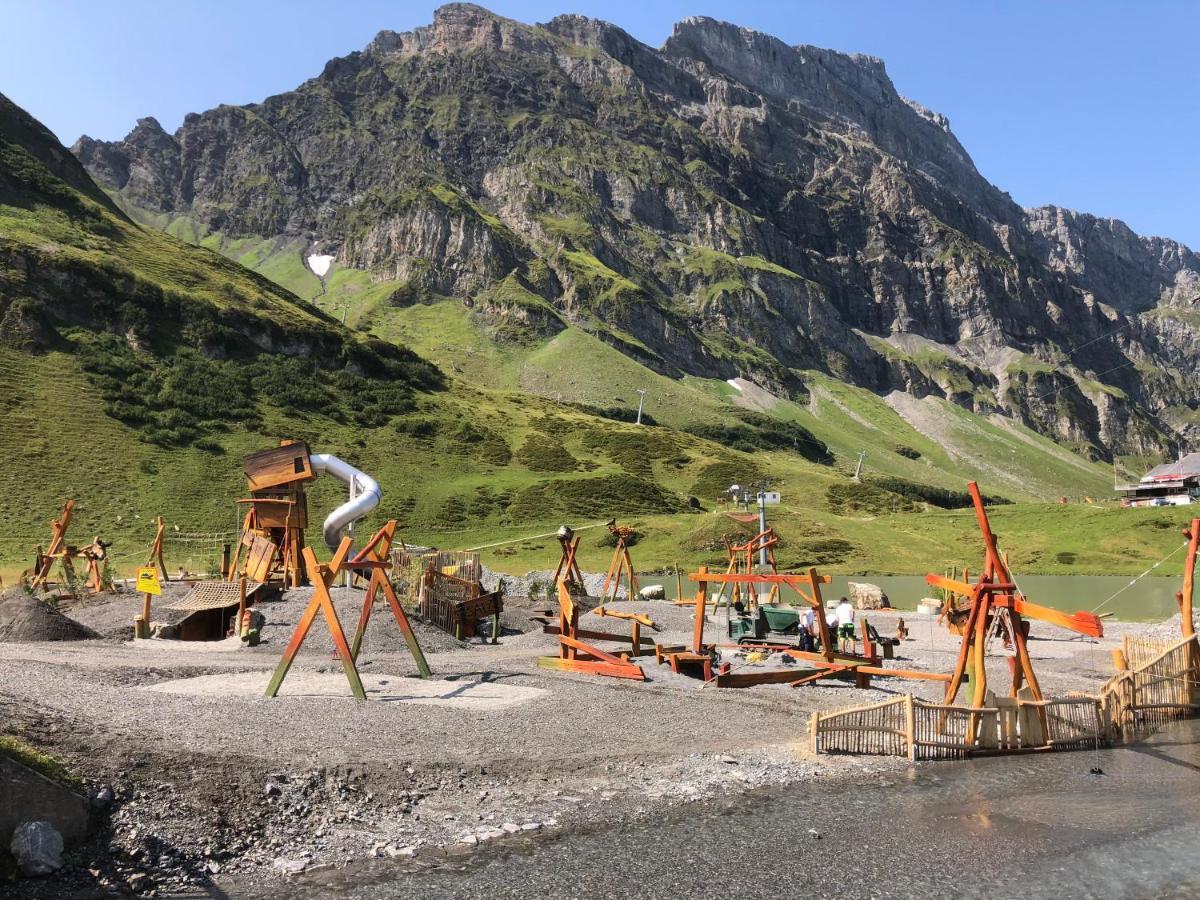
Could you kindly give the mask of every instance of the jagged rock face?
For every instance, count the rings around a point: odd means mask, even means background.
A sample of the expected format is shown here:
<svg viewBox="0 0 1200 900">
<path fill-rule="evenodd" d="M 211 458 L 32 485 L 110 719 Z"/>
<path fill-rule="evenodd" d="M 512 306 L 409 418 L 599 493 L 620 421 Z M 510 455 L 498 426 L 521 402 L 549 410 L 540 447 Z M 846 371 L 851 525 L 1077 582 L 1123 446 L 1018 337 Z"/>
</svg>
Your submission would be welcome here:
<svg viewBox="0 0 1200 900">
<path fill-rule="evenodd" d="M 661 371 L 747 378 L 781 391 L 803 389 L 802 369 L 819 368 L 873 389 L 939 393 L 983 413 L 999 411 L 1091 452 L 1160 450 L 1172 441 L 1168 422 L 1200 402 L 1200 260 L 1181 244 L 1137 236 L 1122 224 L 1053 208 L 1024 211 L 980 175 L 944 118 L 899 95 L 878 59 L 801 46 L 707 19 L 685 19 L 660 50 L 647 47 L 612 25 L 573 15 L 532 27 L 459 3 L 439 9 L 431 25 L 405 34 L 382 32 L 364 51 L 331 61 L 317 78 L 262 103 L 190 115 L 173 137 L 147 118 L 122 142 L 82 140 L 73 149 L 91 173 L 124 201 L 156 211 L 185 213 L 228 235 L 305 235 L 337 253 L 339 261 L 405 282 L 404 303 L 431 294 L 459 296 L 491 316 L 535 324 L 540 334 L 573 322 Z M 916 335 L 939 346 L 915 358 L 895 348 Z"/>
</svg>

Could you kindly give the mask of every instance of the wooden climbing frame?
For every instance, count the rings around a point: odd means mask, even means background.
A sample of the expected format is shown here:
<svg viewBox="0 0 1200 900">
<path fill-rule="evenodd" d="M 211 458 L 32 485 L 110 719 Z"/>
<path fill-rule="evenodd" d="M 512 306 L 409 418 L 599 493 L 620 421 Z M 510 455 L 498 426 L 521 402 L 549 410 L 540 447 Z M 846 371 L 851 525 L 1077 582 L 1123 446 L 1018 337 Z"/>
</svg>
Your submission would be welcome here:
<svg viewBox="0 0 1200 900">
<path fill-rule="evenodd" d="M 609 602 L 615 601 L 623 575 L 627 581 L 626 601 L 637 599 L 638 589 L 637 579 L 629 551 L 630 544 L 636 533 L 633 528 L 618 525 L 614 519 L 607 523 L 608 532 L 618 539 L 600 594 Z"/>
<path fill-rule="evenodd" d="M 576 556 L 580 538 L 570 538 L 569 531 L 564 544 L 564 556 L 556 573 L 555 582 L 559 607 L 558 623 L 555 631 L 559 639 L 559 652 L 557 656 L 539 658 L 538 663 L 541 667 L 635 680 L 645 680 L 644 672 L 638 665 L 619 655 L 602 650 L 586 642 L 590 640 L 623 641 L 623 636 L 581 629 L 579 625 L 579 616 L 588 609 L 572 595 L 571 584 L 581 584 L 582 578 L 572 583 L 569 574 L 577 571 Z M 637 649 L 638 632 L 632 632 L 631 641 Z M 556 626 L 547 626 L 548 632 Z"/>
<path fill-rule="evenodd" d="M 971 584 L 932 574 L 926 576 L 927 583 L 955 595 L 970 597 L 970 606 L 956 663 L 946 688 L 944 705 L 952 705 L 968 672 L 972 689 L 971 707 L 984 707 L 988 689 L 985 660 L 988 638 L 994 628 L 1005 627 L 1015 655 L 1010 658 L 1011 684 L 1010 697 L 1017 697 L 1026 682 L 1030 699 L 1041 701 L 1043 697 L 1027 647 L 1028 629 L 1027 619 L 1037 619 L 1098 639 L 1103 633 L 1102 620 L 1092 613 L 1078 612 L 1072 615 L 1029 602 L 1019 590 L 1004 558 L 1000 553 L 977 483 L 971 482 L 969 488 L 985 549 L 984 568 L 977 581 Z"/>
<path fill-rule="evenodd" d="M 341 661 L 353 695 L 359 699 L 365 699 L 365 692 L 356 665 L 357 656 L 375 598 L 382 591 L 404 636 L 422 677 L 430 677 L 429 668 L 406 616 L 386 576 L 389 567 L 388 556 L 396 525 L 395 521 L 389 521 L 354 558 L 350 558 L 352 538 L 345 536 L 329 564 L 319 564 L 311 546 L 303 549 L 305 564 L 313 583 L 314 595 L 300 620 L 266 689 L 266 697 L 275 697 L 306 637 L 318 612 L 323 614 L 334 644 L 336 654 Z M 362 573 L 370 572 L 370 579 L 355 635 L 353 648 L 347 641 L 328 589 L 343 569 Z"/>
<path fill-rule="evenodd" d="M 95 536 L 91 544 L 84 547 L 71 547 L 66 542 L 66 535 L 72 520 L 75 503 L 74 499 L 68 499 L 65 503 L 61 514 L 51 522 L 52 536 L 50 544 L 44 553 L 39 546 L 29 586 L 32 591 L 45 587 L 55 563 L 60 563 L 67 583 L 74 581 L 73 559 L 84 559 L 87 563 L 89 586 L 92 593 L 100 593 L 104 588 L 101 564 L 106 558 L 109 544 Z"/>
</svg>

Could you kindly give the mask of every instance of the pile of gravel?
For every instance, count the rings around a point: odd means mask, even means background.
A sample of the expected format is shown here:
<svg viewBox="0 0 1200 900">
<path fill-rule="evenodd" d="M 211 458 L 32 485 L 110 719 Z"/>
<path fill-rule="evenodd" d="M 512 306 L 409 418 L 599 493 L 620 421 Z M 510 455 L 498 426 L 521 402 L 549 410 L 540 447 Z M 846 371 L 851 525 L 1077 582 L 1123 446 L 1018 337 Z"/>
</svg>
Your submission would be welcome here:
<svg viewBox="0 0 1200 900">
<path fill-rule="evenodd" d="M 92 639 L 99 637 L 95 632 L 61 613 L 48 604 L 41 601 L 22 589 L 16 588 L 0 595 L 0 642 L 14 642 L 68 641 Z"/>
</svg>

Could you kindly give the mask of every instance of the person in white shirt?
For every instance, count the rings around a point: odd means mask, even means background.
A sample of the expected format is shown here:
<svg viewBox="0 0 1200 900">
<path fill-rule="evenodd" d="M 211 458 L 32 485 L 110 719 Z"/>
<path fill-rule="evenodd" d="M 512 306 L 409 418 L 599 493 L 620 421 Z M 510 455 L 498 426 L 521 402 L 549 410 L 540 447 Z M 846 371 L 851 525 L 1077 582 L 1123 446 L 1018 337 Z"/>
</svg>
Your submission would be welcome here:
<svg viewBox="0 0 1200 900">
<path fill-rule="evenodd" d="M 838 627 L 839 649 L 843 652 L 853 654 L 855 650 L 855 633 L 854 629 L 855 611 L 854 607 L 846 597 L 842 597 L 836 609 L 836 614 Z"/>
</svg>

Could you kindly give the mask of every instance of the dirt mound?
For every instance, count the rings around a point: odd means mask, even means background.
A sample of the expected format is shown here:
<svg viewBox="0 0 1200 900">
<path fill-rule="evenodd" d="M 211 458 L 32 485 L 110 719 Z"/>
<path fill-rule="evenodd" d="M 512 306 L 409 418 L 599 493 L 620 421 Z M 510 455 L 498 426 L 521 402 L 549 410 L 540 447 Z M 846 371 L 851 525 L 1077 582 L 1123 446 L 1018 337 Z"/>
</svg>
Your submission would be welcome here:
<svg viewBox="0 0 1200 900">
<path fill-rule="evenodd" d="M 21 589 L 14 589 L 0 595 L 0 642 L 26 642 L 83 640 L 99 637 L 94 631 L 67 617 L 48 604 L 43 602 Z"/>
</svg>

